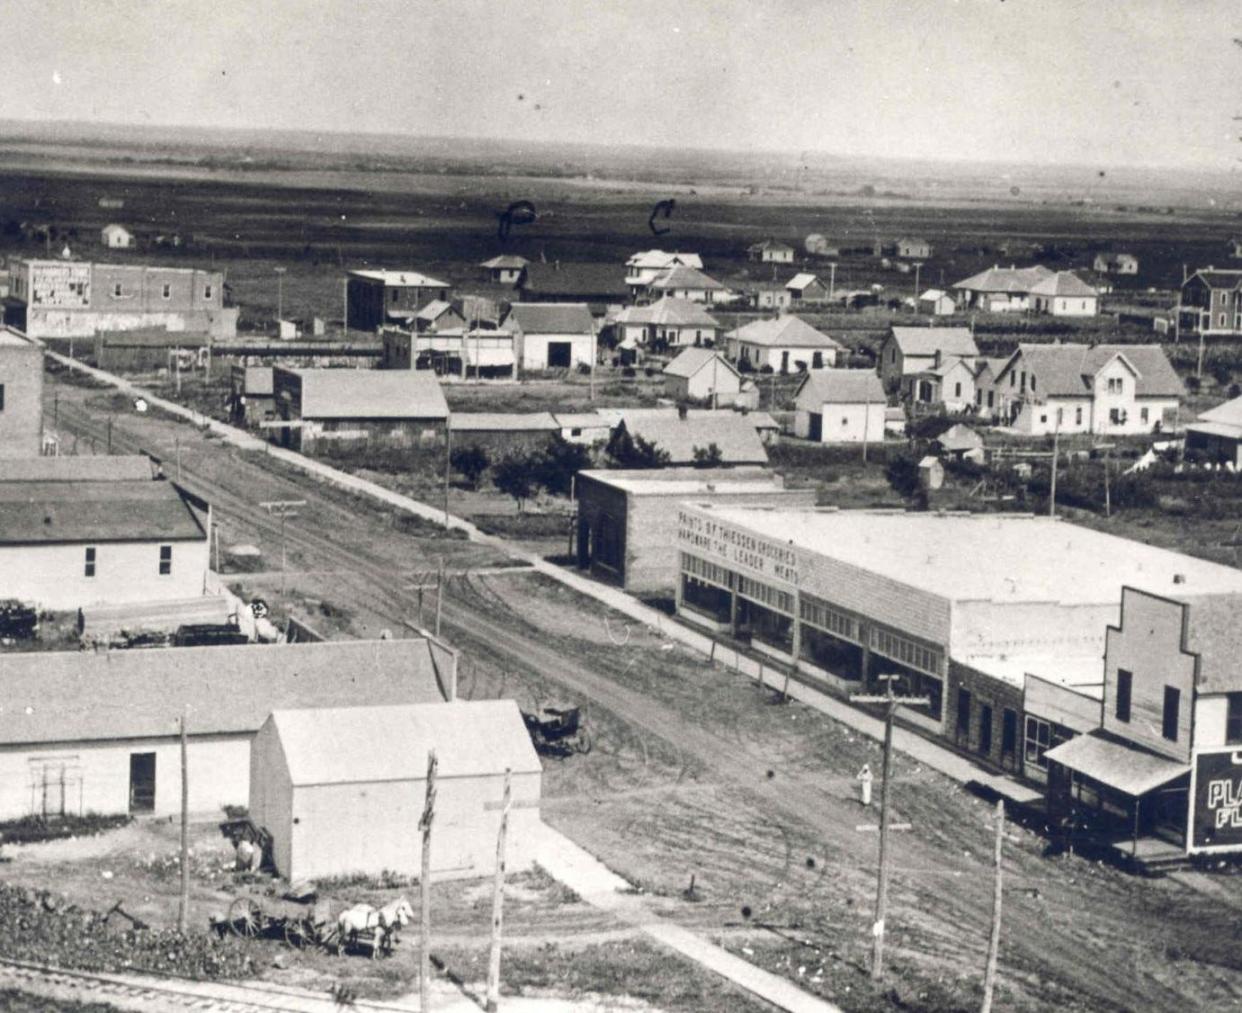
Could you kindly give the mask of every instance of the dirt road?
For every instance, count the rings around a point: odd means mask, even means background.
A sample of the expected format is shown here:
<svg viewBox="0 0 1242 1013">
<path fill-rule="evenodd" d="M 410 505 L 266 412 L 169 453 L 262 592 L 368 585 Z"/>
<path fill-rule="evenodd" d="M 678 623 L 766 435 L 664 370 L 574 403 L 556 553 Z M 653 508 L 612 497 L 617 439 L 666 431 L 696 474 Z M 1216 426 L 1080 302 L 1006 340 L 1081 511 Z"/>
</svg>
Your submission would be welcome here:
<svg viewBox="0 0 1242 1013">
<path fill-rule="evenodd" d="M 548 769 L 546 810 L 548 819 L 632 880 L 667 898 L 669 917 L 707 932 L 758 922 L 755 959 L 778 963 L 806 950 L 834 963 L 823 992 L 849 1009 L 884 1008 L 855 970 L 866 962 L 875 837 L 857 829 L 868 822 L 849 794 L 853 771 L 877 758 L 874 746 L 799 705 L 769 706 L 751 683 L 634 628 L 623 645 L 616 643 L 626 625 L 594 603 L 533 576 L 454 577 L 443 605 L 445 632 L 464 652 L 463 688 L 480 696 L 515 695 L 523 703 L 562 694 L 589 701 L 600 754 L 573 770 Z M 1175 882 L 1142 882 L 1076 858 L 1044 859 L 1041 838 L 1015 828 L 1007 846 L 1006 928 L 1000 956 L 1006 1008 L 1108 1010 L 1213 1008 L 1242 999 L 1241 963 L 1220 940 L 1232 937 L 1234 913 L 1210 907 Z M 114 423 L 115 444 L 163 449 L 179 433 L 186 484 L 210 499 L 227 524 L 275 545 L 280 525 L 256 507 L 261 498 L 307 499 L 307 516 L 287 525 L 286 537 L 296 564 L 335 572 L 336 595 L 398 629 L 417 606 L 408 583 L 429 580 L 434 556 L 471 548 L 422 533 L 402 534 L 343 495 L 277 473 L 258 456 L 241 455 L 173 423 Z M 899 758 L 894 800 L 900 817 L 916 829 L 896 838 L 890 938 L 892 978 L 944 989 L 938 1008 L 973 1007 L 991 907 L 988 808 L 952 783 Z M 100 438 L 100 424 L 62 404 L 62 422 Z M 691 872 L 697 872 L 706 901 L 679 900 Z M 859 991 L 857 1004 L 833 990 L 848 977 Z"/>
</svg>

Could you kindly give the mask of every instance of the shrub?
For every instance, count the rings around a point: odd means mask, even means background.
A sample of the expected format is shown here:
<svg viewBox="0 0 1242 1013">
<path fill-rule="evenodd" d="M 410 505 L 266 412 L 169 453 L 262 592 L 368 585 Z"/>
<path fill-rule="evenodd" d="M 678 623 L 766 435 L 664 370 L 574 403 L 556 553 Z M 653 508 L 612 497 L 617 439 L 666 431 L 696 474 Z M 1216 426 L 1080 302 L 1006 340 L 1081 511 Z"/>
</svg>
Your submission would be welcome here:
<svg viewBox="0 0 1242 1013">
<path fill-rule="evenodd" d="M 531 455 L 517 453 L 505 457 L 493 468 L 493 482 L 497 489 L 513 497 L 520 513 L 524 508 L 525 501 L 531 497 L 537 488 Z"/>
<path fill-rule="evenodd" d="M 565 496 L 570 494 L 573 478 L 580 471 L 589 468 L 591 464 L 591 456 L 587 447 L 572 443 L 557 433 L 539 450 L 530 455 L 528 459 L 536 482 L 550 494 Z"/>
<path fill-rule="evenodd" d="M 477 445 L 471 445 L 453 451 L 450 458 L 452 467 L 465 478 L 472 489 L 477 489 L 481 478 L 491 463 L 490 457 L 485 449 Z"/>
</svg>

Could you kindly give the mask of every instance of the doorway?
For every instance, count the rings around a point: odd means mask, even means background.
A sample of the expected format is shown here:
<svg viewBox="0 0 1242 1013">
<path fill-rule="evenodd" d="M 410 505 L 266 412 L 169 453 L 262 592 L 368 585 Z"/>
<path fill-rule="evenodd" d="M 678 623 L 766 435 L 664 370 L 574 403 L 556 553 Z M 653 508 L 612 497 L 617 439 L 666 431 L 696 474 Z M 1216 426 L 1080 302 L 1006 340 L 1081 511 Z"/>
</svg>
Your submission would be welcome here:
<svg viewBox="0 0 1242 1013">
<path fill-rule="evenodd" d="M 822 442 L 823 436 L 822 422 L 823 418 L 822 414 L 811 412 L 809 416 L 808 438 L 815 442 Z"/>
<path fill-rule="evenodd" d="M 1013 709 L 1004 708 L 1002 714 L 1001 764 L 1004 769 L 1017 770 L 1017 714 Z"/>
<path fill-rule="evenodd" d="M 130 753 L 129 812 L 152 812 L 155 807 L 156 769 L 156 753 Z"/>
<path fill-rule="evenodd" d="M 572 346 L 570 342 L 548 342 L 548 349 L 547 364 L 549 368 L 569 368 L 571 364 L 571 352 Z"/>
</svg>

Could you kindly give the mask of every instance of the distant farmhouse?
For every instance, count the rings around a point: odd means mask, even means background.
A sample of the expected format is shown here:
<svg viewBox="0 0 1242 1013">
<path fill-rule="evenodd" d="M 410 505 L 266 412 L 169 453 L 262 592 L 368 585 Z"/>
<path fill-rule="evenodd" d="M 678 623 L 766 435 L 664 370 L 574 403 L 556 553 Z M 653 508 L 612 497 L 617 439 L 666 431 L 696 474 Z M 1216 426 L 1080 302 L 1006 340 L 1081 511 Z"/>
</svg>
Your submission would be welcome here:
<svg viewBox="0 0 1242 1013">
<path fill-rule="evenodd" d="M 128 249 L 134 247 L 134 237 L 130 230 L 121 225 L 113 223 L 104 226 L 101 232 L 101 244 L 110 249 Z"/>
<path fill-rule="evenodd" d="M 993 385 L 1001 417 L 1012 430 L 1029 436 L 1057 433 L 1136 434 L 1174 430 L 1178 426 L 1180 400 L 1184 393 L 1183 385 L 1159 345 L 1021 344 L 997 374 Z"/>
<path fill-rule="evenodd" d="M 424 306 L 434 300 L 446 301 L 449 297 L 450 287 L 448 283 L 415 271 L 379 270 L 355 270 L 348 273 L 346 286 L 348 307 L 347 322 L 349 328 L 374 332 L 383 325 L 393 323 L 409 325 Z"/>
<path fill-rule="evenodd" d="M 711 400 L 714 404 L 723 407 L 734 405 L 741 393 L 743 381 L 737 370 L 716 350 L 687 346 L 664 369 L 665 396 L 678 401 L 691 400 Z"/>
<path fill-rule="evenodd" d="M 10 266 L 10 294 L 4 299 L 4 322 L 36 338 L 92 337 L 97 331 L 117 331 L 150 328 L 196 332 L 217 337 L 235 337 L 238 308 L 224 306 L 223 274 L 195 269 L 53 260 L 20 260 Z"/>
<path fill-rule="evenodd" d="M 1242 334 L 1242 269 L 1217 269 L 1210 266 L 1197 270 L 1182 286 L 1177 311 L 1181 328 L 1189 332 L 1208 335 Z"/>
<path fill-rule="evenodd" d="M 1095 256 L 1092 266 L 1093 270 L 1101 274 L 1134 275 L 1138 274 L 1139 264 L 1138 258 L 1132 254 L 1126 253 L 1100 253 Z"/>
<path fill-rule="evenodd" d="M 896 244 L 896 255 L 900 258 L 912 260 L 928 260 L 932 254 L 932 247 L 927 240 L 920 238 L 900 238 Z"/>
<path fill-rule="evenodd" d="M 794 248 L 785 243 L 770 239 L 748 246 L 747 257 L 752 261 L 763 263 L 778 263 L 785 264 L 793 262 L 795 253 Z"/>
</svg>

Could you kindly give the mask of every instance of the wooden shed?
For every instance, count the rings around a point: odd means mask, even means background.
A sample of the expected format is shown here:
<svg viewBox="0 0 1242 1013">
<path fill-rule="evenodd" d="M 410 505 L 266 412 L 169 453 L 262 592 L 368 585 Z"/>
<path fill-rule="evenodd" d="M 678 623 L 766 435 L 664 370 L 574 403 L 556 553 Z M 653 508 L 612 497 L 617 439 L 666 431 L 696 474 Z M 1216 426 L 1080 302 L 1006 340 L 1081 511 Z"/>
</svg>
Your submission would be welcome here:
<svg viewBox="0 0 1242 1013">
<path fill-rule="evenodd" d="M 512 771 L 512 805 L 509 824 L 508 868 L 518 870 L 531 864 L 530 844 L 538 830 L 542 769 L 516 703 L 510 699 L 403 705 L 273 711 L 255 737 L 250 764 L 250 816 L 272 834 L 274 861 L 279 874 L 294 880 L 353 874 L 378 875 L 387 869 L 407 877 L 420 874 L 420 819 L 424 804 L 429 750 L 434 750 L 438 761 L 431 866 L 434 878 L 461 878 L 490 875 L 494 870 L 505 769 Z"/>
</svg>

